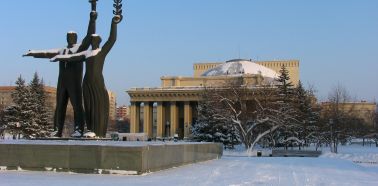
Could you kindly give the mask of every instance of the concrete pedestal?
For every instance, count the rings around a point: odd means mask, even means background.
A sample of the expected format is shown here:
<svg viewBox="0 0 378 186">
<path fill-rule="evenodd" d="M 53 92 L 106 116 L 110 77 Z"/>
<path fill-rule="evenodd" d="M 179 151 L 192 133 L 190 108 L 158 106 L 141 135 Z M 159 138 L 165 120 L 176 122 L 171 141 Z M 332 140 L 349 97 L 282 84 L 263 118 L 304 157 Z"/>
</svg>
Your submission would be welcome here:
<svg viewBox="0 0 378 186">
<path fill-rule="evenodd" d="M 223 148 L 222 144 L 206 143 L 155 143 L 133 142 L 94 142 L 88 141 L 84 142 L 74 141 L 16 141 L 0 142 L 0 165 L 2 169 L 13 170 L 17 169 L 43 171 L 68 171 L 80 173 L 119 174 L 139 174 L 156 171 L 198 162 L 221 158 L 223 152 Z"/>
</svg>

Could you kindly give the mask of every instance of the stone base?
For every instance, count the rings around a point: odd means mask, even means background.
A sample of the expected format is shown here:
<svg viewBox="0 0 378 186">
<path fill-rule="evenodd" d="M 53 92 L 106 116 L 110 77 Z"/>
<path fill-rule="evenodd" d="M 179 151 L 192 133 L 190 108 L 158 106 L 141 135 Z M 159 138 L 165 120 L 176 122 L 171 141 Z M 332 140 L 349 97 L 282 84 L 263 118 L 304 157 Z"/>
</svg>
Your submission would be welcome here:
<svg viewBox="0 0 378 186">
<path fill-rule="evenodd" d="M 222 156 L 223 148 L 222 144 L 208 143 L 166 143 L 120 142 L 70 141 L 12 141 L 0 142 L 0 168 L 8 170 L 56 171 L 61 172 L 91 173 L 100 174 L 141 174 L 170 168 L 203 161 L 218 159 Z"/>
<path fill-rule="evenodd" d="M 272 152 L 272 156 L 275 157 L 319 157 L 322 153 L 322 151 L 317 151 L 299 150 L 273 150 Z"/>
</svg>

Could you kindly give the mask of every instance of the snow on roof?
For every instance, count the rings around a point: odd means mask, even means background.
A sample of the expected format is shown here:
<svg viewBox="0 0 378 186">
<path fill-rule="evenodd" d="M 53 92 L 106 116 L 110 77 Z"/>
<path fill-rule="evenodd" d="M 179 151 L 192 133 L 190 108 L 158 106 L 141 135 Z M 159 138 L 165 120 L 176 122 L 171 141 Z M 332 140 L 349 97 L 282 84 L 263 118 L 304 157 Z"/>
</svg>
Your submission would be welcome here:
<svg viewBox="0 0 378 186">
<path fill-rule="evenodd" d="M 255 75 L 256 74 L 261 74 L 263 77 L 276 78 L 279 76 L 274 70 L 268 68 L 253 62 L 254 61 L 238 59 L 236 60 L 231 60 L 218 66 L 203 73 L 202 76 L 219 76 L 226 75 L 235 76 L 247 74 Z"/>
</svg>

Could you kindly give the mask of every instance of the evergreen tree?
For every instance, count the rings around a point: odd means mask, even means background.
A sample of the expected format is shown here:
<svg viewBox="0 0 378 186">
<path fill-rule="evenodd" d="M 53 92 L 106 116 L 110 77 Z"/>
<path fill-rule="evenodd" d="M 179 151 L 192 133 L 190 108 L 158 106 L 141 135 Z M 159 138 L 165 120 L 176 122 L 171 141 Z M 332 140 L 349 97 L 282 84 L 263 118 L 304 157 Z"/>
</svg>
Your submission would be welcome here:
<svg viewBox="0 0 378 186">
<path fill-rule="evenodd" d="M 277 87 L 277 93 L 276 97 L 277 97 L 276 107 L 278 112 L 284 113 L 288 116 L 285 116 L 286 119 L 283 119 L 284 126 L 279 129 L 276 132 L 280 134 L 278 135 L 281 138 L 276 140 L 280 142 L 285 144 L 287 149 L 288 142 L 293 142 L 289 139 L 297 139 L 298 135 L 298 131 L 297 133 L 299 123 L 296 119 L 297 113 L 294 104 L 294 86 L 290 79 L 289 73 L 285 66 L 282 64 L 279 77 L 275 80 L 278 82 Z"/>
<path fill-rule="evenodd" d="M 278 92 L 282 102 L 288 103 L 292 97 L 293 93 L 294 93 L 293 90 L 294 86 L 292 82 L 291 83 L 289 73 L 288 71 L 284 65 L 283 64 L 280 71 L 280 75 L 277 80 L 279 82 L 277 86 L 278 86 Z"/>
<path fill-rule="evenodd" d="M 15 90 L 12 94 L 12 98 L 15 105 L 7 109 L 5 116 L 6 120 L 8 120 L 7 125 L 7 129 L 12 131 L 13 134 L 18 133 L 16 134 L 21 135 L 26 138 L 31 138 L 30 134 L 29 129 L 34 123 L 34 111 L 32 106 L 33 104 L 31 99 L 31 95 L 29 90 L 25 83 L 25 81 L 20 74 L 16 82 L 16 86 Z"/>
<path fill-rule="evenodd" d="M 40 80 L 40 79 L 37 73 L 35 73 L 33 78 L 29 85 L 30 89 L 31 97 L 33 100 L 33 106 L 35 114 L 35 121 L 37 125 L 35 129 L 35 136 L 38 137 L 48 137 L 52 131 L 52 125 L 49 121 L 49 117 L 46 106 L 46 97 L 45 93 L 43 80 Z"/>
<path fill-rule="evenodd" d="M 295 90 L 295 102 L 297 110 L 297 118 L 301 125 L 298 129 L 299 139 L 303 140 L 306 144 L 312 139 L 315 137 L 315 132 L 317 127 L 316 124 L 318 121 L 319 113 L 313 109 L 312 101 L 315 97 L 312 91 L 307 91 L 303 86 L 300 80 L 299 83 L 296 89 Z"/>
<path fill-rule="evenodd" d="M 35 101 L 32 96 L 30 89 L 25 85 L 25 81 L 21 76 L 17 79 L 16 84 L 16 90 L 12 95 L 13 100 L 15 103 L 19 108 L 20 114 L 19 112 L 19 117 L 22 133 L 21 133 L 24 138 L 29 139 L 34 138 L 37 125 L 35 122 Z"/>
<path fill-rule="evenodd" d="M 20 123 L 19 117 L 20 113 L 19 107 L 15 105 L 12 105 L 5 108 L 3 113 L 2 122 L 4 123 L 6 131 L 11 134 L 15 136 L 17 136 L 22 133 Z"/>
</svg>

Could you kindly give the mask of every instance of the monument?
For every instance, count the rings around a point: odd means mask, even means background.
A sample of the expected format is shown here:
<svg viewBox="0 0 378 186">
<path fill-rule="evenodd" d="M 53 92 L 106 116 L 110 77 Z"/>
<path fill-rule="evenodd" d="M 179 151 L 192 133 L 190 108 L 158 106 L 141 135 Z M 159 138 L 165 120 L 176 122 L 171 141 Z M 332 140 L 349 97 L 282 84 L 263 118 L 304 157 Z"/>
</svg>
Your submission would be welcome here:
<svg viewBox="0 0 378 186">
<path fill-rule="evenodd" d="M 110 35 L 108 40 L 100 49 L 100 44 L 102 40 L 101 37 L 93 33 L 91 37 L 92 43 L 92 50 L 79 53 L 75 54 L 63 55 L 58 55 L 54 57 L 51 61 L 55 62 L 58 61 L 64 61 L 70 63 L 77 63 L 84 60 L 86 64 L 86 72 L 84 77 L 83 84 L 84 105 L 86 113 L 86 118 L 88 134 L 92 131 L 99 137 L 105 137 L 107 128 L 107 124 L 109 116 L 109 99 L 105 84 L 104 79 L 102 72 L 106 57 L 115 43 L 117 36 L 117 24 L 121 22 L 122 16 L 117 14 L 122 10 L 116 10 L 115 15 L 112 20 L 111 27 Z M 121 5 L 115 4 L 115 7 L 120 7 Z"/>
<path fill-rule="evenodd" d="M 31 50 L 23 56 L 31 56 L 37 58 L 49 58 L 54 62 L 59 62 L 59 72 L 57 98 L 57 105 L 54 118 L 54 131 L 53 136 L 58 137 L 62 137 L 62 133 L 68 101 L 69 98 L 74 108 L 75 132 L 71 135 L 74 137 L 82 137 L 84 130 L 84 122 L 87 124 L 87 131 L 84 136 L 91 137 L 97 136 L 100 137 L 105 137 L 109 115 L 109 99 L 102 72 L 106 56 L 110 51 L 116 41 L 117 35 L 117 24 L 121 22 L 123 18 L 122 13 L 122 0 L 114 0 L 114 16 L 112 20 L 110 36 L 107 42 L 100 49 L 101 37 L 95 34 L 96 30 L 96 21 L 97 17 L 96 6 L 98 0 L 89 0 L 92 10 L 90 14 L 90 22 L 88 28 L 87 34 L 81 44 L 77 44 L 77 34 L 74 32 L 67 32 L 67 40 L 68 46 L 62 49 L 38 51 L 36 50 Z M 83 81 L 83 62 L 86 61 L 86 73 Z M 85 122 L 84 121 L 83 96 L 84 94 Z M 92 45 L 92 49 L 87 51 L 90 45 Z"/>
<path fill-rule="evenodd" d="M 59 61 L 60 69 L 58 86 L 60 91 L 57 100 L 62 102 L 60 107 L 56 111 L 55 120 L 64 121 L 63 115 L 69 98 L 75 102 L 76 106 L 80 108 L 82 103 L 78 99 L 83 94 L 87 133 L 83 136 L 98 136 L 102 138 L 82 141 L 81 137 L 75 140 L 68 140 L 61 138 L 44 141 L 34 140 L 5 141 L 0 143 L 0 166 L 1 170 L 63 171 L 83 173 L 108 174 L 142 174 L 148 172 L 161 170 L 188 164 L 220 158 L 223 152 L 223 145 L 214 143 L 138 142 L 139 143 L 107 141 L 103 138 L 106 134 L 109 100 L 102 72 L 106 57 L 117 40 L 117 26 L 122 20 L 122 0 L 114 0 L 114 9 L 109 40 L 100 48 L 101 37 L 95 34 L 95 21 L 97 17 L 96 8 L 96 0 L 90 0 L 92 7 L 91 17 L 87 35 L 81 44 L 76 44 L 75 34 L 71 32 L 67 35 L 68 46 L 63 49 L 52 51 L 30 51 L 24 56 L 31 56 L 41 58 L 50 58 L 54 63 Z M 81 136 L 84 131 L 80 121 L 80 113 L 76 113 L 75 123 Z M 86 65 L 86 70 L 82 87 L 81 82 L 84 61 Z M 56 136 L 61 135 L 60 126 L 56 126 Z M 89 42 L 93 49 L 86 51 L 89 47 Z M 56 125 L 63 125 L 57 121 Z"/>
</svg>

